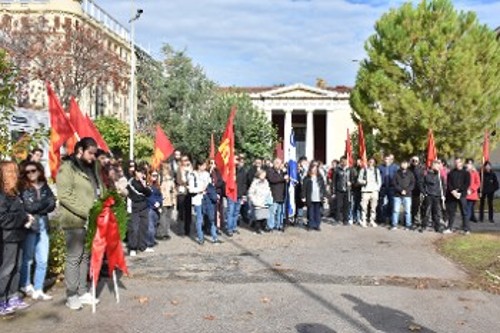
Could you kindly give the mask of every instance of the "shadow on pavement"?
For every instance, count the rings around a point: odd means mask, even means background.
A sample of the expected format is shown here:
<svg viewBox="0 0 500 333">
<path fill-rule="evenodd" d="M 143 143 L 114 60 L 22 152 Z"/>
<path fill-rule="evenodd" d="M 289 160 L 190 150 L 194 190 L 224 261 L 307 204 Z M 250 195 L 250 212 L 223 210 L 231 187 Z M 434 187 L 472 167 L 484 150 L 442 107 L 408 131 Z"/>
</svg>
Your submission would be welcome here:
<svg viewBox="0 0 500 333">
<path fill-rule="evenodd" d="M 399 310 L 375 304 L 370 304 L 365 302 L 361 299 L 352 295 L 346 294 L 341 295 L 356 305 L 352 308 L 368 321 L 372 327 L 380 331 L 390 333 L 396 333 L 408 331 L 417 331 L 421 333 L 436 333 L 436 332 L 414 322 L 414 317 Z"/>
<path fill-rule="evenodd" d="M 294 328 L 296 328 L 298 333 L 335 333 L 337 332 L 333 330 L 326 326 L 322 324 L 302 323 L 304 324 L 299 324 Z"/>
<path fill-rule="evenodd" d="M 233 245 L 262 265 L 268 269 L 284 281 L 288 283 L 296 289 L 331 312 L 347 322 L 358 332 L 372 332 L 372 329 L 359 320 L 351 316 L 339 307 L 331 303 L 325 298 L 311 289 L 303 285 L 295 278 L 290 276 L 284 271 L 277 269 L 271 264 L 260 258 L 258 254 L 254 254 L 251 250 L 229 238 L 226 242 Z M 336 331 L 330 329 L 327 333 Z M 310 332 L 316 332 L 315 330 Z"/>
</svg>

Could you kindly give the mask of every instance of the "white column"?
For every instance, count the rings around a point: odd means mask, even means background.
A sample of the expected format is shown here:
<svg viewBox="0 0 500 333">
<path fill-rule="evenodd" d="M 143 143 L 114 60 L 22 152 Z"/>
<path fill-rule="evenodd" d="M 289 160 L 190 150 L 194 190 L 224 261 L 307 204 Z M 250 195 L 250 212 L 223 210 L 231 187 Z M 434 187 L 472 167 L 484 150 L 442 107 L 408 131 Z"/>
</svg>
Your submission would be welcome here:
<svg viewBox="0 0 500 333">
<path fill-rule="evenodd" d="M 284 136 L 283 140 L 284 144 L 283 145 L 284 152 L 284 156 L 285 162 L 289 160 L 288 152 L 290 144 L 290 137 L 292 130 L 292 111 L 291 109 L 287 109 L 283 111 L 285 111 L 284 130 Z"/>
<path fill-rule="evenodd" d="M 269 122 L 273 121 L 272 120 L 272 110 L 265 110 L 264 112 Z"/>
<path fill-rule="evenodd" d="M 307 115 L 306 132 L 306 156 L 309 160 L 314 159 L 314 126 L 313 115 L 314 110 L 308 109 L 310 110 L 306 110 Z"/>
<path fill-rule="evenodd" d="M 334 110 L 327 110 L 326 113 L 326 161 L 323 161 L 328 165 L 330 165 L 330 163 L 333 159 L 338 158 L 339 158 L 339 156 L 335 156 L 335 139 L 334 135 L 335 131 L 334 132 L 335 122 L 335 117 Z"/>
</svg>

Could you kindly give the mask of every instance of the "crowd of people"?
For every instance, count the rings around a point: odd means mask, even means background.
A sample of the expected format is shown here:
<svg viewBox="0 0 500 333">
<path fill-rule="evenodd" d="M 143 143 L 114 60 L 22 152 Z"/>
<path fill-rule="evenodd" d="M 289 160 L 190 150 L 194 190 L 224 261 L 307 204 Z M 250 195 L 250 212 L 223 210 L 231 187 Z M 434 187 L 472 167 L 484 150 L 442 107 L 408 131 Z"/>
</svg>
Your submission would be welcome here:
<svg viewBox="0 0 500 333">
<path fill-rule="evenodd" d="M 9 161 L 0 162 L 0 315 L 7 315 L 29 306 L 22 296 L 44 301 L 53 299 L 43 291 L 49 253 L 49 214 L 55 210 L 57 201 L 59 223 L 64 231 L 66 246 L 65 276 L 67 307 L 73 310 L 81 309 L 83 305 L 97 303 L 88 290 L 88 276 L 89 256 L 85 244 L 89 213 L 96 200 L 107 191 L 116 191 L 126 200 L 129 214 L 126 243 L 130 258 L 142 253 L 153 253 L 158 242 L 171 238 L 171 224 L 176 223 L 182 236 L 191 237 L 194 215 L 195 241 L 203 246 L 207 237 L 215 246 L 221 243 L 221 234 L 231 237 L 243 226 L 258 234 L 284 231 L 286 226 L 300 226 L 308 230 L 320 231 L 323 220 L 345 225 L 358 225 L 363 228 L 387 225 L 390 230 L 402 229 L 425 231 L 429 226 L 437 232 L 450 233 L 455 230 L 455 216 L 458 207 L 462 220 L 461 230 L 465 234 L 471 233 L 469 222 L 484 222 L 484 203 L 488 204 L 488 221 L 494 223 L 493 198 L 499 186 L 497 178 L 489 162 L 484 163 L 479 173 L 472 159 L 455 158 L 451 171 L 445 161 L 435 160 L 429 169 L 416 156 L 396 166 L 393 155 L 387 155 L 379 166 L 373 157 L 367 161 L 366 168 L 359 159 L 352 168 L 346 156 L 334 161 L 328 167 L 318 161 L 308 161 L 305 157 L 298 159 L 297 170 L 289 170 L 289 166 L 278 158 L 273 160 L 257 159 L 248 164 L 243 153 L 235 156 L 237 195 L 235 200 L 226 196 L 225 184 L 213 159 L 192 161 L 189 156 L 178 151 L 156 171 L 148 163 L 131 161 L 126 163 L 99 150 L 94 139 L 85 137 L 75 145 L 74 153 L 63 160 L 57 176 L 54 194 L 45 177 L 44 169 L 40 161 L 44 153 L 39 148 L 32 151 L 29 158 L 18 165 Z M 475 204 L 479 200 L 479 217 L 475 217 Z"/>
</svg>

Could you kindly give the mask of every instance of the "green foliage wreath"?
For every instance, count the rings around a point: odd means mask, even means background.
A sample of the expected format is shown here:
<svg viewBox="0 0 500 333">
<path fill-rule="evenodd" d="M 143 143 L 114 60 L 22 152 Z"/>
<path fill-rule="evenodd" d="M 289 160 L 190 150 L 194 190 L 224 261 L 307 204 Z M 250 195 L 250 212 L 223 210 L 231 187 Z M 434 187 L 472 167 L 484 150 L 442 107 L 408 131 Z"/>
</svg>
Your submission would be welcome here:
<svg viewBox="0 0 500 333">
<path fill-rule="evenodd" d="M 110 191 L 105 193 L 103 197 L 98 200 L 90 210 L 89 219 L 89 223 L 87 232 L 86 247 L 89 252 L 91 251 L 92 247 L 92 243 L 96 233 L 97 227 L 97 219 L 100 213 L 102 212 L 104 203 L 109 197 L 114 197 L 115 204 L 111 208 L 117 220 L 119 226 L 120 236 L 122 240 L 125 238 L 127 227 L 127 207 L 126 202 L 118 193 L 114 191 Z"/>
</svg>

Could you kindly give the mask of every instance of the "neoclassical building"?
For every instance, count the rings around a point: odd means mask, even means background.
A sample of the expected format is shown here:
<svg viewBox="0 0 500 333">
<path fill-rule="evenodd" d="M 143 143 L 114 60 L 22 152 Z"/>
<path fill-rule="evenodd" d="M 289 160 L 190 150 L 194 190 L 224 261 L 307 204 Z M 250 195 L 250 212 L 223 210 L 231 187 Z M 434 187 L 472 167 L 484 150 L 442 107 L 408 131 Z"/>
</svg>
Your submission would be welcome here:
<svg viewBox="0 0 500 333">
<path fill-rule="evenodd" d="M 55 33 L 60 33 L 61 27 L 65 24 L 73 25 L 84 24 L 103 34 L 107 39 L 106 44 L 126 66 L 127 73 L 131 62 L 131 39 L 130 34 L 126 27 L 101 8 L 93 0 L 0 0 L 0 20 L 22 21 L 26 17 L 45 17 Z M 108 83 L 107 85 L 98 85 L 85 89 L 80 97 L 79 104 L 83 111 L 93 117 L 100 115 L 107 115 L 114 116 L 123 120 L 128 119 L 130 105 L 128 90 L 116 90 Z M 44 82 L 38 80 L 27 83 L 23 93 L 23 103 L 18 102 L 19 106 L 27 105 L 31 108 L 45 110 L 47 106 L 47 100 Z M 0 31 L 0 39 L 3 37 Z M 37 64 L 30 64 L 31 67 Z"/>
<path fill-rule="evenodd" d="M 351 133 L 356 128 L 351 116 L 351 108 L 349 104 L 350 88 L 344 86 L 320 88 L 299 83 L 281 87 L 239 88 L 248 93 L 256 107 L 264 112 L 278 130 L 278 134 L 284 145 L 285 155 L 288 150 L 290 133 L 294 130 L 298 157 L 305 156 L 309 159 L 315 159 L 327 162 L 340 157 L 344 154 L 347 131 L 349 129 Z"/>
</svg>

